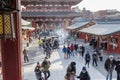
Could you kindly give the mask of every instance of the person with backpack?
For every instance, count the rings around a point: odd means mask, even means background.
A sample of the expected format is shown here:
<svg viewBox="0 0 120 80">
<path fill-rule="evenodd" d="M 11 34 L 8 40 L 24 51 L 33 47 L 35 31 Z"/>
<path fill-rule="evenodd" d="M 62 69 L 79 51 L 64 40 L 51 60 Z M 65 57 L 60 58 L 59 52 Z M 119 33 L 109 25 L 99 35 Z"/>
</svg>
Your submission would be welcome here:
<svg viewBox="0 0 120 80">
<path fill-rule="evenodd" d="M 43 72 L 45 77 L 45 80 L 48 80 L 49 76 L 50 78 L 50 73 L 49 69 L 51 64 L 47 57 L 46 56 L 43 62 L 42 61 L 41 67 L 43 68 Z"/>
</svg>

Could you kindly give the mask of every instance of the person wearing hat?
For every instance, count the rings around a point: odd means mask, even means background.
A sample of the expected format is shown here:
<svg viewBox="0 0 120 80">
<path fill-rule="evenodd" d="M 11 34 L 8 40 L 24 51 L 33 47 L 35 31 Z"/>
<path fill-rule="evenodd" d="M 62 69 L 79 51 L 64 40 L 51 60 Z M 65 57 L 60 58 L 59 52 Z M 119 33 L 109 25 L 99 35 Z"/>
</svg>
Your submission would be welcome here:
<svg viewBox="0 0 120 80">
<path fill-rule="evenodd" d="M 112 73 L 114 69 L 115 64 L 116 62 L 112 55 L 110 55 L 108 59 L 106 59 L 104 66 L 104 67 L 107 72 L 106 80 L 112 80 Z"/>
<path fill-rule="evenodd" d="M 116 60 L 116 65 L 115 69 L 117 73 L 117 80 L 120 80 L 120 57 L 119 55 L 117 62 Z"/>
<path fill-rule="evenodd" d="M 43 68 L 43 72 L 45 77 L 45 80 L 48 80 L 49 76 L 50 78 L 50 73 L 49 69 L 51 64 L 47 57 L 46 56 L 43 62 L 42 61 L 41 67 Z"/>
<path fill-rule="evenodd" d="M 86 71 L 86 67 L 83 67 L 81 72 L 80 72 L 79 76 L 77 76 L 78 79 L 83 80 L 90 80 L 90 77 L 87 70 Z"/>
</svg>

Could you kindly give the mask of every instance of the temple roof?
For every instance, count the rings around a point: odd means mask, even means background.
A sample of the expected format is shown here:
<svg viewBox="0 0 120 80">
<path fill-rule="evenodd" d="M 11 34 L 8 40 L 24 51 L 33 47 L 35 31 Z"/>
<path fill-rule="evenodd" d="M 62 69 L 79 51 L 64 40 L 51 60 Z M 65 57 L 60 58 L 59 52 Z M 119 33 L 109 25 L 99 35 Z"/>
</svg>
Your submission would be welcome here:
<svg viewBox="0 0 120 80">
<path fill-rule="evenodd" d="M 44 3 L 42 2 L 47 3 L 52 3 L 52 4 L 56 3 L 63 4 L 70 3 L 71 5 L 75 5 L 81 2 L 83 0 L 21 0 L 23 6 L 23 4 L 25 4 L 34 3 L 32 4 L 39 3 Z M 26 2 L 28 3 L 25 3 Z"/>
<path fill-rule="evenodd" d="M 44 2 L 69 2 L 71 1 L 74 2 L 72 1 L 77 2 L 81 2 L 83 0 L 20 0 L 22 1 L 26 1 L 31 2 L 31 1 Z"/>
<path fill-rule="evenodd" d="M 22 12 L 22 17 L 76 17 L 80 16 L 80 13 L 76 12 Z"/>
<path fill-rule="evenodd" d="M 95 35 L 100 36 L 111 35 L 115 33 L 120 32 L 120 24 L 98 24 L 94 25 L 92 27 L 84 28 L 81 30 L 79 31 L 82 32 Z"/>
<path fill-rule="evenodd" d="M 78 22 L 76 23 L 75 23 L 67 27 L 66 28 L 66 29 L 71 30 L 75 30 L 75 29 L 79 30 L 79 28 L 81 28 L 89 23 L 90 22 Z"/>
</svg>

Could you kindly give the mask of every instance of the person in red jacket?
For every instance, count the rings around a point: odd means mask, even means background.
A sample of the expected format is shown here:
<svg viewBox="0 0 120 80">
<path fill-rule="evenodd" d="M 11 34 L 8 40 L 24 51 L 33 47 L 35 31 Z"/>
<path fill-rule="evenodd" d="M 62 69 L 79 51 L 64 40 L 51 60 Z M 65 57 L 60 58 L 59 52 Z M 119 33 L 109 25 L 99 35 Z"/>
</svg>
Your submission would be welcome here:
<svg viewBox="0 0 120 80">
<path fill-rule="evenodd" d="M 71 54 L 74 58 L 74 47 L 73 42 L 70 47 Z"/>
</svg>

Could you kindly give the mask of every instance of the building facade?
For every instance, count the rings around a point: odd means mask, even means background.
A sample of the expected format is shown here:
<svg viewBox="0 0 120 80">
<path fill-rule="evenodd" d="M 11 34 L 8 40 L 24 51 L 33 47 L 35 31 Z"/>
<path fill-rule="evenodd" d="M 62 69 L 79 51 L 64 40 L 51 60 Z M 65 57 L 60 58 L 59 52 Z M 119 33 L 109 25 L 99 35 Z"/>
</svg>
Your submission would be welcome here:
<svg viewBox="0 0 120 80">
<path fill-rule="evenodd" d="M 36 25 L 35 24 L 38 24 L 38 26 L 44 30 L 49 29 L 55 29 L 53 28 L 63 27 L 63 28 L 67 26 L 72 24 L 72 19 L 81 15 L 79 14 L 81 13 L 75 12 L 71 9 L 72 6 L 77 4 L 81 2 L 83 0 L 73 0 L 75 1 L 71 0 L 38 0 L 40 1 L 36 0 L 21 0 L 21 4 L 25 7 L 22 11 L 22 18 L 23 18 L 29 21 L 32 21 L 32 23 L 36 23 L 33 25 L 35 27 Z"/>
</svg>

